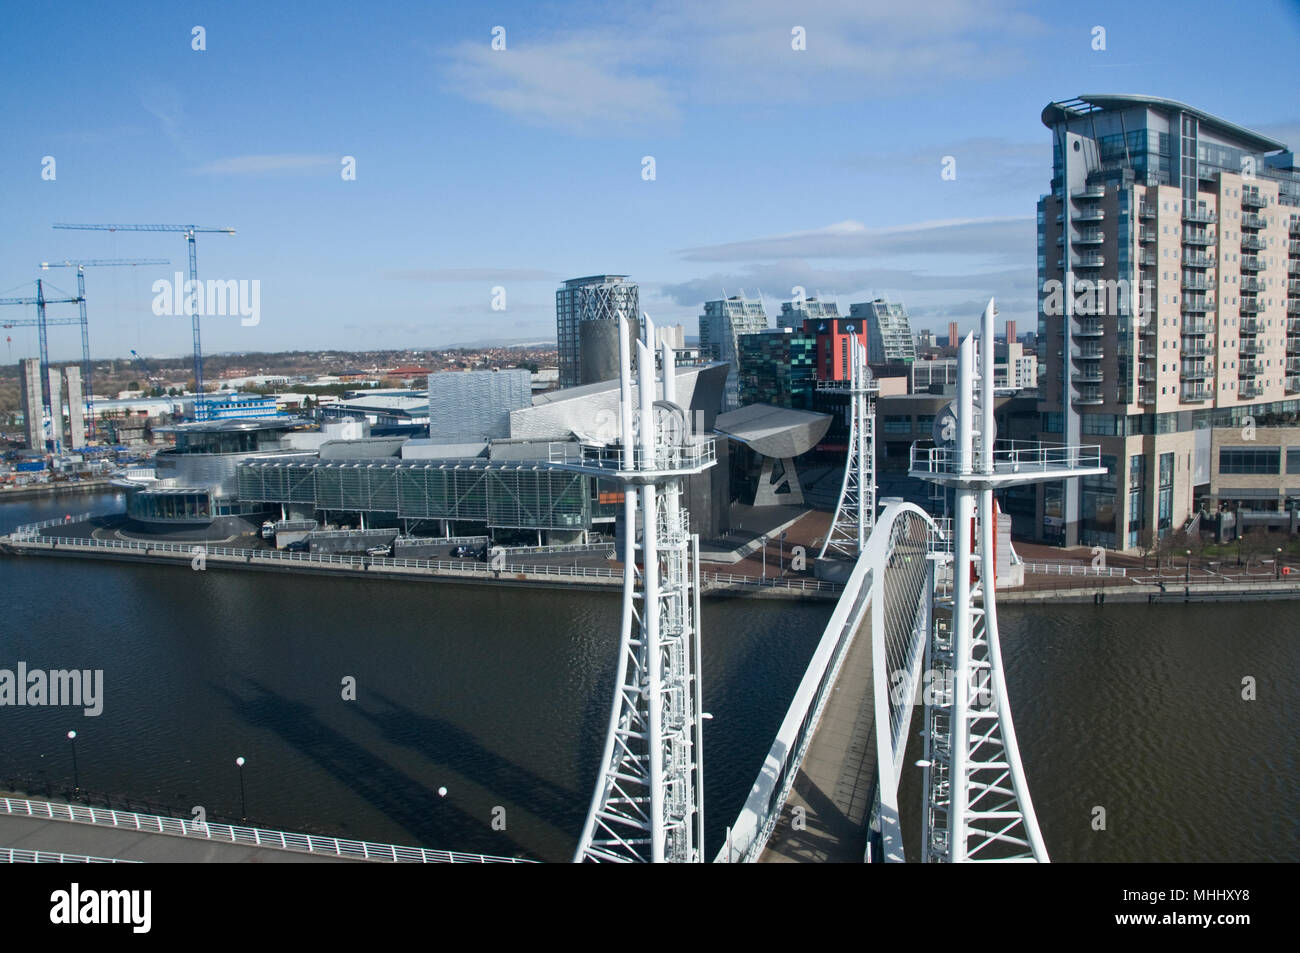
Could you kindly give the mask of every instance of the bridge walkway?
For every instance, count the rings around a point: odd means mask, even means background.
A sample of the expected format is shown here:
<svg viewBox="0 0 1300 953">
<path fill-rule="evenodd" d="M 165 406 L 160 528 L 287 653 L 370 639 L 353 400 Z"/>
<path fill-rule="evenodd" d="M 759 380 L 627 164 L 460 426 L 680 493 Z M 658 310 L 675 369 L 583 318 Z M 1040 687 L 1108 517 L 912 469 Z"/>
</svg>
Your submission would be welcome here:
<svg viewBox="0 0 1300 953">
<path fill-rule="evenodd" d="M 784 811 L 759 859 L 759 863 L 863 863 L 876 780 L 876 751 L 871 624 L 867 613 L 849 648 L 791 791 Z M 806 829 L 794 830 L 792 824 L 796 806 L 805 808 Z"/>
</svg>

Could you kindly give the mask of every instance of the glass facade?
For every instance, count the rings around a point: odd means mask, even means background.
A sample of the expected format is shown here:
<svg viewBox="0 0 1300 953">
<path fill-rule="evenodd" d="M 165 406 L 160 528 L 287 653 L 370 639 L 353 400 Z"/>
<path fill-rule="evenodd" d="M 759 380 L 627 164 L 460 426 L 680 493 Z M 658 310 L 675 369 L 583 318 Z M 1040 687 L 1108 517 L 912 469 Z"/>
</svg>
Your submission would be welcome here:
<svg viewBox="0 0 1300 953">
<path fill-rule="evenodd" d="M 1275 475 L 1280 474 L 1281 460 L 1281 452 L 1279 446 L 1263 446 L 1259 447 L 1220 447 L 1219 472 L 1223 474 L 1246 475 L 1254 474 Z M 1292 462 L 1288 452 L 1288 465 Z"/>
<path fill-rule="evenodd" d="M 383 460 L 331 463 L 264 460 L 242 464 L 239 468 L 239 499 L 264 503 L 311 503 L 318 510 L 385 513 L 400 518 L 445 519 L 481 522 L 493 528 L 545 529 L 589 529 L 592 517 L 592 478 L 579 474 L 534 469 L 526 464 L 514 469 L 485 469 L 470 462 L 429 464 Z"/>
<path fill-rule="evenodd" d="M 739 338 L 741 371 L 740 376 L 741 404 L 764 403 L 791 409 L 811 410 L 813 406 L 817 351 L 816 335 L 798 330 L 787 331 L 783 329 L 745 335 Z"/>
</svg>

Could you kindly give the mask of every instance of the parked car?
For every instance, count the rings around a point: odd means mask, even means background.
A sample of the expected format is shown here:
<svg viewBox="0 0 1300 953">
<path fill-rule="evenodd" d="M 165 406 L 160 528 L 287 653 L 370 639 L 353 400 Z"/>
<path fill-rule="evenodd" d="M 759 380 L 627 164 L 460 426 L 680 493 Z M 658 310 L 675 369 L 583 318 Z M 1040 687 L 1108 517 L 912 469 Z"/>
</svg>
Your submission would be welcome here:
<svg viewBox="0 0 1300 953">
<path fill-rule="evenodd" d="M 284 547 L 286 552 L 309 552 L 309 541 L 305 539 L 300 539 L 289 543 Z"/>
<path fill-rule="evenodd" d="M 381 546 L 369 547 L 366 551 L 366 555 L 374 557 L 390 557 L 392 550 L 390 546 Z"/>
</svg>

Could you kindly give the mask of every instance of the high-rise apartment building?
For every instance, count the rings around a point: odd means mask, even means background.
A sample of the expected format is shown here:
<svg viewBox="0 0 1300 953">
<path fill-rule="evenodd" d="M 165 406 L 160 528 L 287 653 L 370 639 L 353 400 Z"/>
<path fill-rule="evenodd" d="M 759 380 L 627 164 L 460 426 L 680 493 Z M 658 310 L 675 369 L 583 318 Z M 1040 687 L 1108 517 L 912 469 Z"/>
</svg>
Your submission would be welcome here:
<svg viewBox="0 0 1300 953">
<path fill-rule="evenodd" d="M 1225 449 L 1214 467 L 1211 455 L 1232 433 L 1300 411 L 1300 175 L 1287 145 L 1176 101 L 1116 94 L 1051 103 L 1041 113 L 1055 147 L 1051 191 L 1038 201 L 1038 345 L 1043 440 L 1100 444 L 1107 475 L 1042 486 L 1038 502 L 1040 539 L 1128 549 L 1181 528 L 1202 501 L 1251 499 L 1259 488 L 1232 488 L 1232 473 L 1257 473 L 1243 455 Z M 1280 461 L 1267 506 L 1282 506 Z"/>
<path fill-rule="evenodd" d="M 638 285 L 626 281 L 626 275 L 597 275 L 567 280 L 556 293 L 557 340 L 560 387 L 571 387 L 579 384 L 580 342 L 579 326 L 585 321 L 596 320 L 611 321 L 620 316 L 639 319 L 640 315 Z"/>
<path fill-rule="evenodd" d="M 951 348 L 956 348 L 960 344 L 958 326 L 957 322 L 953 321 L 948 323 L 948 329 L 947 346 Z"/>
<path fill-rule="evenodd" d="M 69 448 L 75 451 L 85 448 L 85 423 L 83 411 L 83 397 L 81 368 L 76 366 L 67 366 L 63 371 L 67 386 L 67 391 Z"/>
<path fill-rule="evenodd" d="M 874 363 L 902 363 L 909 364 L 915 360 L 916 354 L 908 314 L 901 303 L 892 303 L 879 298 L 869 302 L 850 304 L 850 316 L 866 323 L 868 351 L 868 360 Z"/>
<path fill-rule="evenodd" d="M 699 318 L 699 343 L 702 354 L 716 361 L 723 361 L 730 365 L 726 383 L 726 410 L 740 407 L 739 386 L 740 359 L 738 339 L 743 335 L 760 332 L 769 329 L 768 319 L 760 300 L 751 300 L 739 295 L 704 303 L 704 312 Z"/>
<path fill-rule="evenodd" d="M 815 297 L 791 300 L 793 301 L 782 302 L 778 325 L 782 327 L 800 327 L 807 319 L 820 318 L 834 318 L 840 316 L 835 301 L 822 301 Z"/>
</svg>

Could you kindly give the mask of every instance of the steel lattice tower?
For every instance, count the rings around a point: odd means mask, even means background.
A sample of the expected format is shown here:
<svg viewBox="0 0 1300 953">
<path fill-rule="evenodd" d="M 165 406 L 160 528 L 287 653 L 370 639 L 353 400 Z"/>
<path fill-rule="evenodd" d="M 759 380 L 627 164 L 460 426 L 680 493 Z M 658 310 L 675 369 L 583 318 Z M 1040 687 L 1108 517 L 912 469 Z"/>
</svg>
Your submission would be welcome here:
<svg viewBox="0 0 1300 953">
<path fill-rule="evenodd" d="M 848 393 L 850 397 L 850 438 L 841 492 L 830 529 L 818 558 L 824 558 L 829 549 L 854 560 L 863 550 L 875 521 L 876 486 L 875 479 L 875 419 L 874 400 L 880 389 L 867 367 L 865 350 L 856 335 L 849 338 L 850 356 L 850 379 L 846 381 L 818 381 L 817 390 L 825 392 Z"/>
<path fill-rule="evenodd" d="M 574 861 L 653 862 L 700 862 L 703 858 L 702 760 L 699 621 L 698 537 L 689 533 L 688 515 L 681 499 L 685 478 L 715 464 L 713 440 L 690 435 L 687 414 L 676 404 L 674 351 L 666 344 L 662 345 L 663 397 L 656 400 L 654 326 L 647 315 L 643 324 L 644 340 L 638 343 L 637 404 L 633 400 L 628 324 L 619 318 L 621 442 L 619 447 L 585 447 L 574 469 L 621 481 L 624 487 L 623 540 L 624 598 L 616 684 L 611 720 L 591 807 Z"/>
<path fill-rule="evenodd" d="M 1000 651 L 996 607 L 996 515 L 994 489 L 1013 484 L 1051 481 L 1101 473 L 1099 449 L 1014 442 L 994 446 L 993 303 L 991 299 L 983 314 L 979 359 L 982 369 L 976 374 L 976 341 L 969 334 L 959 348 L 955 444 L 930 450 L 914 449 L 910 475 L 955 487 L 954 544 L 951 598 L 935 600 L 952 612 L 949 619 L 936 618 L 927 652 L 927 669 L 936 673 L 926 706 L 923 858 L 929 861 L 1048 861 L 1048 857 L 1032 805 L 1013 727 Z"/>
</svg>

